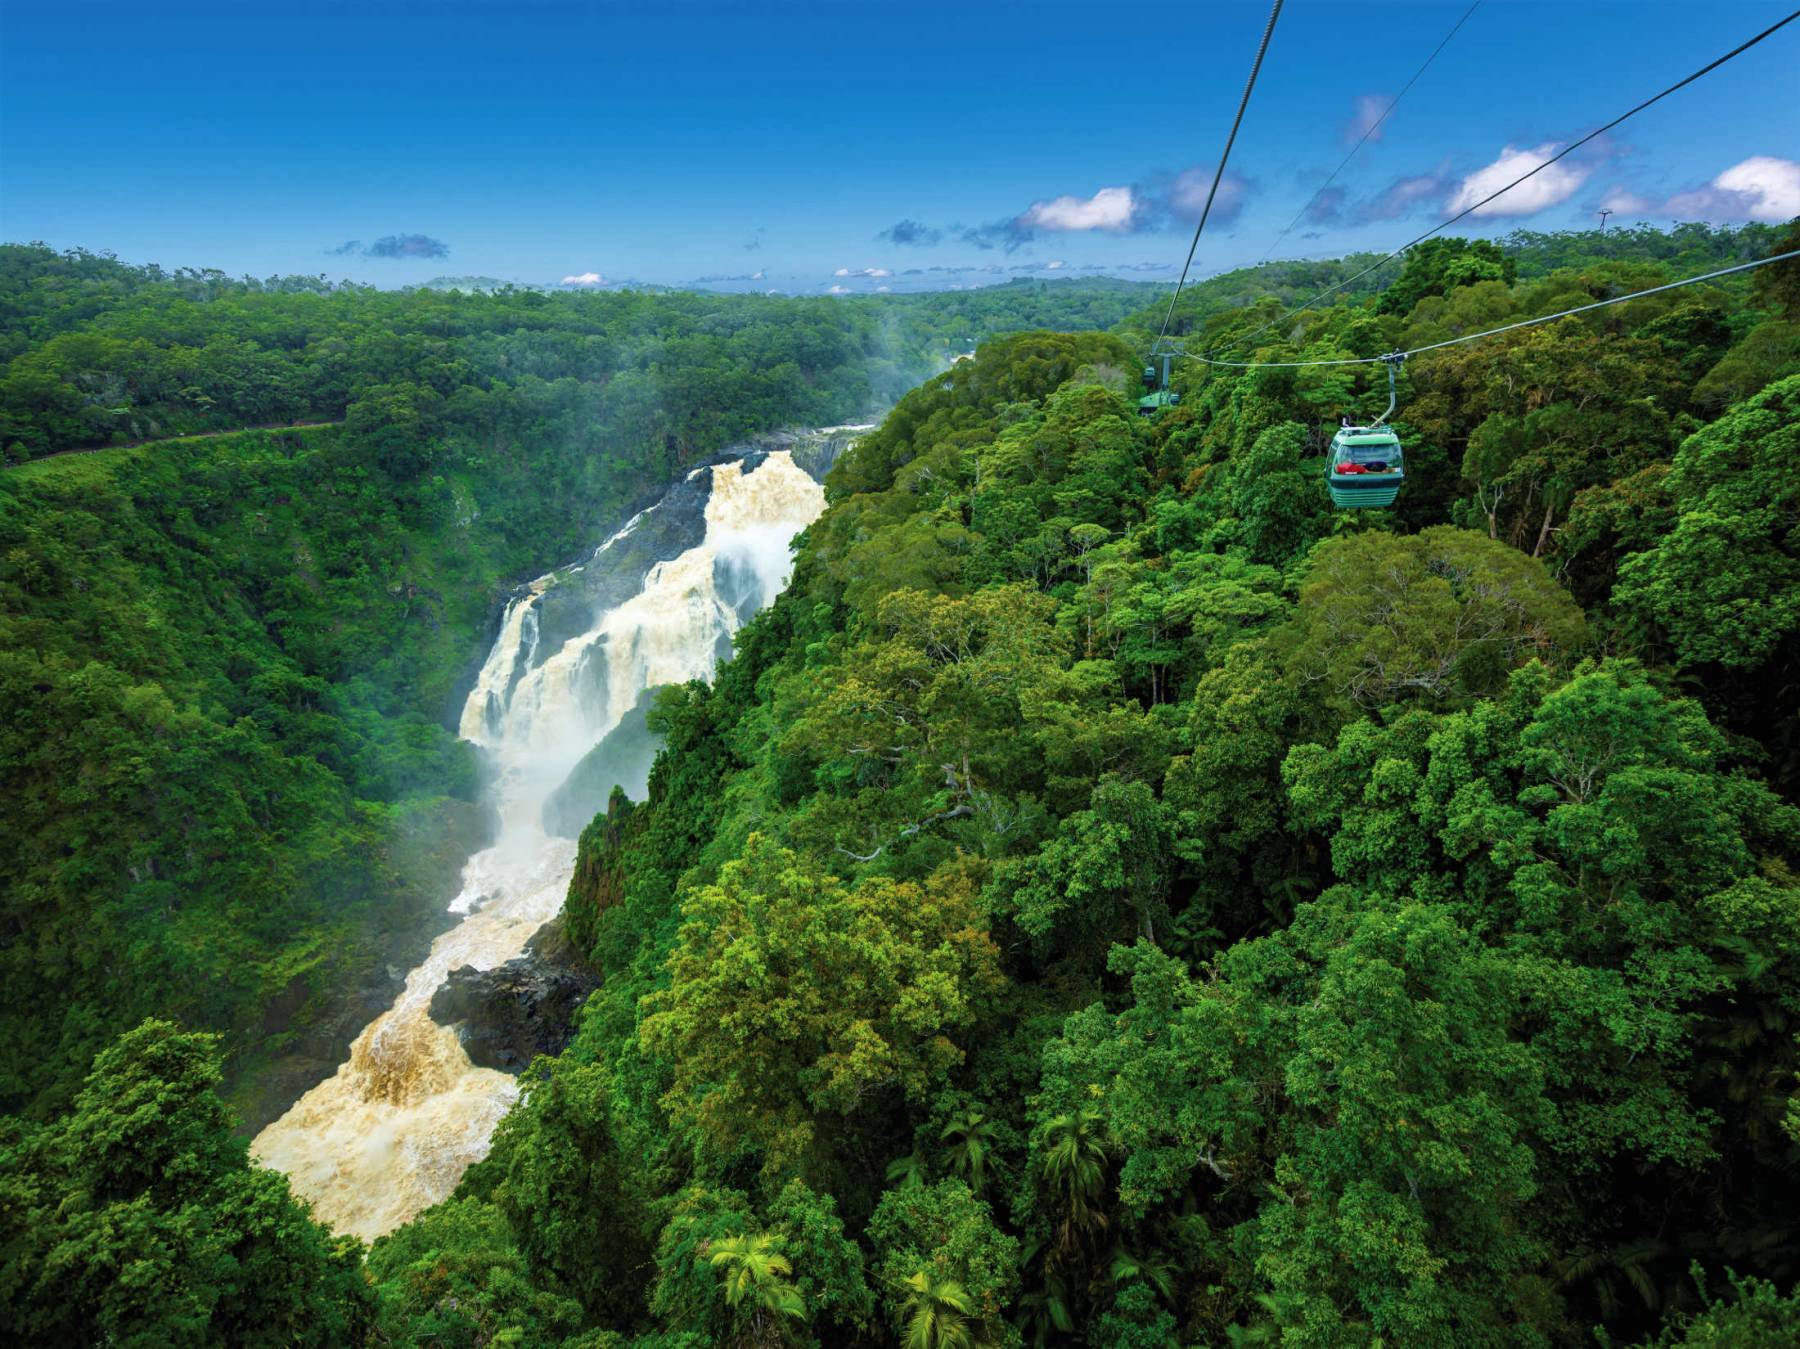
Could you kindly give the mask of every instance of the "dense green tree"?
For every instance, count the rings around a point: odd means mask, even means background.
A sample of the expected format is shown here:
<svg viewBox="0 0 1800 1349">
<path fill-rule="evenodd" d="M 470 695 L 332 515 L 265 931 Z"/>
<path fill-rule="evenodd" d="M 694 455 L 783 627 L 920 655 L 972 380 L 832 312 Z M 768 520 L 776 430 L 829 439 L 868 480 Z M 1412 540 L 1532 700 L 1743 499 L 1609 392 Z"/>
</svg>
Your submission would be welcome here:
<svg viewBox="0 0 1800 1349">
<path fill-rule="evenodd" d="M 423 1348 L 444 1345 L 470 1349 L 497 1343 L 556 1344 L 580 1331 L 583 1319 L 580 1304 L 532 1273 L 504 1216 L 491 1205 L 473 1197 L 450 1200 L 429 1210 L 371 1247 L 367 1268 L 379 1298 L 379 1317 L 373 1342 Z"/>
<path fill-rule="evenodd" d="M 1669 537 L 1622 564 L 1619 603 L 1652 619 L 1662 629 L 1681 664 L 1761 665 L 1800 625 L 1800 489 L 1793 470 L 1800 448 L 1800 377 L 1788 377 L 1684 442 L 1667 483 L 1679 516 Z"/>
<path fill-rule="evenodd" d="M 1154 941 L 1157 922 L 1166 917 L 1170 853 L 1166 815 L 1149 785 L 1108 776 L 1097 785 L 1089 808 L 1069 815 L 1059 824 L 1056 835 L 1036 854 L 1008 864 L 997 879 L 993 903 L 1030 937 L 1041 952 L 1102 949 L 1107 941 L 1140 933 Z"/>
<path fill-rule="evenodd" d="M 1440 296 L 1457 287 L 1498 280 L 1510 285 L 1516 277 L 1516 263 L 1493 241 L 1440 237 L 1429 239 L 1409 249 L 1399 275 L 1381 295 L 1378 305 L 1380 312 L 1406 315 L 1426 296 Z"/>
<path fill-rule="evenodd" d="M 253 1166 L 215 1089 L 221 1079 L 214 1036 L 181 1033 L 167 1022 L 147 1021 L 100 1054 L 69 1115 L 37 1128 L 9 1124 L 0 1140 L 0 1301 L 10 1330 L 32 1344 L 332 1346 L 356 1342 L 369 1322 L 372 1303 L 360 1270 L 361 1246 L 354 1239 L 333 1237 L 291 1196 L 285 1177 Z"/>
<path fill-rule="evenodd" d="M 971 1345 L 1004 1344 L 1013 1330 L 1001 1319 L 1017 1290 L 1018 1243 L 996 1227 L 991 1210 L 959 1180 L 944 1179 L 931 1186 L 887 1191 L 869 1219 L 868 1236 L 876 1251 L 875 1271 L 895 1333 L 903 1339 L 912 1335 L 923 1311 L 933 1332 L 964 1336 Z"/>
<path fill-rule="evenodd" d="M 629 1323 L 641 1306 L 640 1289 L 619 1272 L 640 1269 L 648 1263 L 647 1219 L 630 1170 L 613 1135 L 605 1073 L 597 1066 L 540 1058 L 524 1080 L 521 1104 L 501 1122 L 488 1165 L 501 1175 L 493 1191 L 493 1203 L 511 1225 L 518 1248 L 535 1277 L 576 1297 L 590 1317 L 614 1324 Z"/>
<path fill-rule="evenodd" d="M 766 1169 L 778 1170 L 805 1163 L 821 1121 L 848 1127 L 869 1095 L 893 1091 L 906 1100 L 921 1101 L 964 1056 L 953 1035 L 973 1022 L 1000 982 L 994 947 L 979 927 L 971 886 L 953 874 L 916 884 L 875 877 L 849 888 L 825 871 L 765 839 L 751 838 L 742 859 L 726 865 L 718 882 L 689 896 L 679 943 L 668 959 L 669 987 L 645 999 L 644 1045 L 673 1062 L 673 1085 L 664 1103 L 676 1120 L 693 1128 L 699 1156 L 725 1163 L 746 1153 L 760 1154 Z"/>
<path fill-rule="evenodd" d="M 1759 300 L 1790 321 L 1800 323 L 1800 259 L 1791 259 L 1763 269 L 1756 274 L 1756 295 Z M 1800 219 L 1790 222 L 1783 233 L 1772 240 L 1764 256 L 1768 256 L 1800 250 Z"/>
<path fill-rule="evenodd" d="M 759 1220 L 742 1192 L 693 1185 L 675 1196 L 657 1247 L 650 1308 L 664 1325 L 707 1337 L 706 1343 L 723 1343 L 737 1336 L 807 1339 L 808 1333 L 854 1336 L 867 1329 L 875 1302 L 865 1279 L 863 1252 L 847 1237 L 832 1200 L 794 1180 L 785 1185 Z"/>
<path fill-rule="evenodd" d="M 1296 614 L 1273 639 L 1289 682 L 1317 705 L 1316 716 L 1374 709 L 1396 701 L 1419 701 L 1428 706 L 1452 706 L 1497 690 L 1509 670 L 1532 658 L 1566 662 L 1586 641 L 1586 627 L 1579 609 L 1542 566 L 1512 549 L 1466 531 L 1439 526 L 1412 537 L 1367 533 L 1324 541 L 1310 557 Z"/>
<path fill-rule="evenodd" d="M 1370 906 L 1372 897 L 1336 892 L 1300 910 L 1285 934 L 1232 948 L 1222 982 L 1208 990 L 1146 945 L 1114 957 L 1135 991 L 1130 1014 L 1114 1019 L 1097 1007 L 1070 1020 L 1064 1039 L 1046 1051 L 1051 1101 L 1080 1100 L 1091 1082 L 1104 1084 L 1106 1126 L 1123 1151 L 1118 1197 L 1129 1215 L 1193 1184 L 1197 1173 L 1229 1194 L 1269 1191 L 1245 1226 L 1259 1275 L 1294 1318 L 1287 1335 L 1299 1343 L 1331 1343 L 1343 1316 L 1365 1322 L 1367 1333 L 1418 1343 L 1504 1342 L 1498 1330 L 1522 1315 L 1542 1317 L 1545 1297 L 1529 1312 L 1506 1286 L 1524 1277 L 1535 1251 L 1518 1232 L 1520 1207 L 1534 1192 L 1530 1152 L 1520 1145 L 1518 1115 L 1534 1109 L 1542 1073 L 1506 1036 L 1509 989 L 1500 960 L 1484 953 L 1446 916 L 1422 907 Z M 1272 1075 L 1283 1083 L 1289 1107 L 1273 1125 L 1255 1109 L 1256 1083 Z"/>
<path fill-rule="evenodd" d="M 1709 701 L 1725 724 L 1767 746 L 1772 758 L 1771 776 L 1792 796 L 1800 784 L 1800 550 L 1800 496 L 1791 467 L 1800 449 L 1800 378 L 1790 374 L 1684 441 L 1665 482 L 1672 527 L 1621 560 L 1614 600 L 1636 635 L 1706 689 Z"/>
<path fill-rule="evenodd" d="M 1756 325 L 1734 345 L 1699 379 L 1694 388 L 1694 401 L 1700 409 L 1710 414 L 1717 414 L 1752 396 L 1800 365 L 1800 322 L 1774 319 Z"/>
<path fill-rule="evenodd" d="M 815 1332 L 824 1338 L 866 1335 L 874 1317 L 875 1297 L 867 1282 L 865 1252 L 849 1234 L 832 1195 L 816 1192 L 798 1178 L 788 1181 L 765 1210 L 768 1223 L 781 1234 L 795 1266 L 795 1285 L 803 1299 Z"/>
</svg>

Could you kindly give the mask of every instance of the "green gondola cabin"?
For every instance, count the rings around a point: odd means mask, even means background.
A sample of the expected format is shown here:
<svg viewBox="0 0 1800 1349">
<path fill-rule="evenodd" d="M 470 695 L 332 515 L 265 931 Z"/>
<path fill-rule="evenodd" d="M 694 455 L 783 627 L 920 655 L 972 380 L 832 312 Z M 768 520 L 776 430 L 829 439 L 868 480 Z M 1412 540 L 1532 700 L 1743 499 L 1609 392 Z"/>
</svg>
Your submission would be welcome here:
<svg viewBox="0 0 1800 1349">
<path fill-rule="evenodd" d="M 1369 427 L 1344 426 L 1333 436 L 1326 459 L 1326 480 L 1334 505 L 1346 508 L 1383 507 L 1394 504 L 1404 478 L 1403 451 L 1397 435 L 1389 428 L 1380 425 Z"/>
<path fill-rule="evenodd" d="M 1180 352 L 1177 344 L 1159 342 L 1152 352 L 1153 361 L 1144 367 L 1142 378 L 1145 395 L 1138 400 L 1137 409 L 1140 416 L 1150 417 L 1179 404 L 1181 396 L 1169 388 L 1169 367 L 1172 356 Z M 1162 366 L 1160 372 L 1153 360 L 1156 356 L 1161 356 Z"/>
</svg>

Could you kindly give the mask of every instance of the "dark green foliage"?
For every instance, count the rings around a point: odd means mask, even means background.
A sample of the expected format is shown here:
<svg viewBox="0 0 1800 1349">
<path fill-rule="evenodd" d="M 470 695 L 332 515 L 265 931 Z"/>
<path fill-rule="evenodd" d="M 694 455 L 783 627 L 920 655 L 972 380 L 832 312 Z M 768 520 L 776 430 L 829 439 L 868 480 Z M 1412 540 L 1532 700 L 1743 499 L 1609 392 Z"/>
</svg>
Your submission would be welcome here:
<svg viewBox="0 0 1800 1349">
<path fill-rule="evenodd" d="M 1793 1343 L 1796 1324 L 1800 1324 L 1800 1293 L 1783 1298 L 1772 1284 L 1756 1279 L 1740 1279 L 1732 1275 L 1729 1295 L 1709 1300 L 1703 1311 L 1682 1317 L 1652 1343 L 1668 1349 L 1784 1349 Z"/>
<path fill-rule="evenodd" d="M 1402 315 L 1410 314 L 1418 302 L 1427 296 L 1444 296 L 1452 289 L 1485 281 L 1500 281 L 1510 285 L 1517 275 L 1516 263 L 1491 241 L 1439 237 L 1427 240 L 1408 251 L 1399 275 L 1382 294 L 1377 306 L 1378 312 Z"/>
<path fill-rule="evenodd" d="M 684 1196 L 735 1184 L 730 1232 L 770 1232 L 773 1199 L 796 1172 L 833 1189 L 894 1335 L 912 1343 L 1538 1344 L 1642 1337 L 1671 1311 L 1707 1328 L 1703 1280 L 1735 1267 L 1786 1286 L 1800 1257 L 1790 1223 L 1800 941 L 1795 809 L 1754 775 L 1781 742 L 1772 710 L 1706 684 L 1690 699 L 1620 649 L 1713 670 L 1724 651 L 1761 676 L 1783 669 L 1779 485 L 1782 381 L 1695 435 L 1696 389 L 1759 329 L 1746 282 L 1449 351 L 1404 372 L 1399 427 L 1419 472 L 1396 511 L 1357 519 L 1329 510 L 1317 464 L 1333 423 L 1386 405 L 1380 372 L 1181 372 L 1183 405 L 1152 424 L 1133 417 L 1079 338 L 1002 341 L 912 395 L 839 466 L 788 593 L 750 627 L 715 690 L 672 697 L 649 802 L 592 825 L 572 903 L 598 907 L 597 952 L 629 951 L 632 982 L 589 1019 L 582 1042 L 628 1085 L 632 1137 L 693 1141 Z M 785 1083 L 783 1025 L 796 1045 L 846 969 L 795 971 L 736 933 L 772 934 L 879 877 L 939 890 L 974 883 L 1007 980 L 935 1100 L 866 1091 L 848 1129 L 829 1074 L 796 1073 L 776 1112 L 746 1102 Z M 1262 349 L 1275 359 L 1373 353 L 1631 288 L 1759 244 L 1758 234 L 1691 232 L 1641 249 L 1552 238 L 1423 250 L 1389 299 L 1309 313 Z M 1715 518 L 1756 544 L 1680 587 L 1660 575 Z M 690 984 L 732 978 L 733 997 L 668 1036 L 661 983 Z M 1749 587 L 1736 623 L 1769 629 L 1760 646 L 1692 616 L 1681 595 Z M 782 842 L 782 897 L 695 904 L 768 860 L 768 837 Z M 845 1137 L 832 1167 L 787 1138 Z M 1219 341 L 1262 321 L 1255 311 L 1219 315 Z"/>
<path fill-rule="evenodd" d="M 430 938 L 465 855 L 481 838 L 476 756 L 453 733 L 467 671 L 506 588 L 592 547 L 596 523 L 619 519 L 689 465 L 747 433 L 796 422 L 840 422 L 900 393 L 938 359 L 939 326 L 973 337 L 1027 317 L 1108 322 L 1134 302 L 1130 288 L 999 287 L 991 297 L 895 297 L 886 319 L 866 305 L 696 295 L 384 292 L 128 268 L 107 257 L 11 245 L 0 250 L 0 314 L 7 316 L 10 363 L 0 377 L 0 437 L 37 450 L 304 417 L 342 419 L 342 426 L 195 440 L 30 464 L 0 473 L 0 760 L 11 791 L 0 837 L 5 953 L 0 959 L 0 1106 L 53 1111 L 110 1034 L 152 1012 L 227 1032 L 227 1073 L 259 1123 L 268 1115 L 247 1074 L 291 1052 L 324 1063 L 343 1048 L 307 1039 L 339 995 Z M 559 825 L 578 833 L 595 804 Z M 1103 340 L 1052 339 L 1085 351 Z"/>
<path fill-rule="evenodd" d="M 553 1280 L 535 1278 L 504 1217 L 491 1206 L 472 1198 L 450 1200 L 425 1212 L 399 1231 L 378 1241 L 370 1251 L 367 1268 L 379 1296 L 379 1321 L 373 1342 L 429 1349 L 445 1345 L 473 1349 L 497 1343 L 554 1344 L 582 1328 L 580 1304 L 558 1291 Z"/>
<path fill-rule="evenodd" d="M 1671 535 L 1624 563 L 1618 600 L 1658 624 L 1679 664 L 1760 668 L 1800 627 L 1800 474 L 1800 376 L 1789 376 L 1690 438 L 1678 452 L 1666 485 L 1679 516 Z"/>
<path fill-rule="evenodd" d="M 1148 783 L 1124 782 L 1108 776 L 1095 785 L 1090 807 L 1067 816 L 1041 850 L 1004 868 L 996 888 L 995 909 L 1008 915 L 1032 941 L 1040 955 L 1103 951 L 1112 940 L 1125 940 L 1139 933 L 1154 940 L 1157 921 L 1165 920 L 1172 857 L 1166 813 Z"/>
<path fill-rule="evenodd" d="M 613 1136 L 605 1073 L 597 1066 L 560 1059 L 539 1061 L 524 1080 L 522 1103 L 502 1122 L 486 1165 L 497 1178 L 492 1197 L 495 1206 L 510 1224 L 527 1268 L 543 1285 L 568 1291 L 591 1318 L 627 1322 L 642 1305 L 641 1284 L 626 1274 L 643 1269 L 648 1261 L 647 1219 L 629 1168 Z"/>
<path fill-rule="evenodd" d="M 147 1021 L 99 1055 L 68 1116 L 37 1128 L 9 1121 L 0 1137 L 0 1314 L 18 1342 L 49 1345 L 114 1344 L 147 1348 L 176 1345 L 336 1346 L 359 1341 L 370 1320 L 370 1296 L 360 1270 L 361 1246 L 354 1239 L 333 1237 L 291 1196 L 284 1176 L 252 1166 L 214 1089 L 220 1080 L 215 1038 L 178 1032 L 166 1022 Z"/>
<path fill-rule="evenodd" d="M 928 1187 L 889 1191 L 869 1219 L 868 1237 L 876 1253 L 876 1275 L 883 1289 L 883 1301 L 897 1330 L 904 1334 L 910 1315 L 908 1281 L 923 1272 L 933 1284 L 954 1283 L 967 1297 L 968 1318 L 994 1331 L 1016 1292 L 1018 1244 L 997 1227 L 987 1204 L 975 1198 L 963 1182 L 948 1178 Z"/>
<path fill-rule="evenodd" d="M 374 1248 L 382 1342 L 962 1346 L 1757 1344 L 1791 1340 L 1800 1199 L 1800 738 L 1793 729 L 1796 379 L 1784 291 L 1739 277 L 1433 354 L 1402 371 L 1398 419 L 1410 476 L 1392 511 L 1331 511 L 1318 459 L 1337 422 L 1387 405 L 1380 368 L 1177 369 L 1180 407 L 1144 420 L 1125 398 L 1140 349 L 1106 334 L 1014 334 L 914 390 L 835 467 L 786 594 L 745 628 L 715 683 L 662 690 L 645 720 L 662 742 L 642 804 L 616 794 L 582 832 L 567 929 L 605 975 L 568 1052 L 543 1065 L 458 1197 Z M 1258 332 L 1278 310 L 1371 261 L 1277 265 L 1196 285 L 1177 320 L 1198 344 L 1242 342 L 1275 361 L 1372 355 L 1618 294 L 1767 251 L 1773 230 L 1685 228 L 1441 242 L 1348 295 Z M 459 444 L 461 385 L 382 379 L 352 438 L 370 472 L 412 474 L 419 440 Z M 293 656 L 255 685 L 280 736 L 376 735 L 340 698 L 341 672 Z M 108 725 L 166 725 L 205 700 L 142 691 L 158 674 L 90 672 L 72 659 L 47 707 L 105 707 Z M 51 536 L 25 534 L 0 556 L 20 596 L 49 596 L 69 564 Z M 4 676 L 32 690 L 34 646 Z"/>
<path fill-rule="evenodd" d="M 1674 526 L 1622 562 L 1615 600 L 1658 654 L 1667 654 L 1677 668 L 1702 676 L 1728 724 L 1763 741 L 1772 756 L 1773 774 L 1793 792 L 1800 783 L 1800 475 L 1800 376 L 1787 375 L 1684 442 L 1664 483 Z"/>
</svg>

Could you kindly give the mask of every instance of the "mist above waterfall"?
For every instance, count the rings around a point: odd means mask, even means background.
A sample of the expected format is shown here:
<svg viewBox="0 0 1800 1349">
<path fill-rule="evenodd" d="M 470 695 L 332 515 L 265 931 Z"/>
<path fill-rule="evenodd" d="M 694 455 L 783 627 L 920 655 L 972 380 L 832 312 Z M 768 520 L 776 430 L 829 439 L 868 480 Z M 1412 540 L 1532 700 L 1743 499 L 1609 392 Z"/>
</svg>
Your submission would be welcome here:
<svg viewBox="0 0 1800 1349">
<path fill-rule="evenodd" d="M 795 455 L 809 450 L 820 470 L 830 457 L 830 441 L 822 451 L 807 441 L 699 469 L 605 540 L 586 561 L 539 578 L 513 596 L 461 717 L 460 732 L 487 752 L 495 769 L 492 797 L 501 824 L 493 845 L 470 858 L 452 911 L 467 916 L 435 943 L 426 962 L 411 972 L 395 1005 L 362 1032 L 344 1065 L 257 1137 L 252 1149 L 263 1162 L 282 1169 L 332 1227 L 371 1239 L 449 1194 L 467 1166 L 485 1154 L 495 1125 L 518 1095 L 513 1077 L 471 1064 L 453 1030 L 430 1021 L 429 1000 L 453 967 L 490 969 L 520 954 L 532 935 L 560 909 L 575 862 L 575 843 L 546 829 L 546 803 L 566 831 L 571 803 L 620 786 L 641 791 L 647 759 L 641 738 L 630 751 L 588 759 L 597 746 L 626 746 L 643 716 L 646 690 L 711 676 L 741 625 L 778 595 L 791 575 L 791 539 L 823 510 L 823 490 Z"/>
</svg>

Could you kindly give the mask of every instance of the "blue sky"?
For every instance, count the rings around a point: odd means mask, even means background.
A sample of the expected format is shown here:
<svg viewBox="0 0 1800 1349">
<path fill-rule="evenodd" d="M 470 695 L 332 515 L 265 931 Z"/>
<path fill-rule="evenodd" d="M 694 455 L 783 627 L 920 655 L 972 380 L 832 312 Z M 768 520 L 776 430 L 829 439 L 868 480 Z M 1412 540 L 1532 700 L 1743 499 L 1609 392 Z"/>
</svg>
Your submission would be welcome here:
<svg viewBox="0 0 1800 1349">
<path fill-rule="evenodd" d="M 112 250 L 128 261 L 218 267 L 232 273 L 320 272 L 390 286 L 467 273 L 548 284 L 566 277 L 816 292 L 984 283 L 1010 275 L 1091 272 L 1164 279 L 1178 267 L 1267 10 L 1264 4 L 736 3 L 591 4 L 245 0 L 232 4 L 0 0 L 0 238 Z M 1275 251 L 1282 257 L 1393 247 L 1437 220 L 1462 193 L 1575 138 L 1781 17 L 1785 4 L 1485 1 L 1320 205 Z M 1786 218 L 1800 212 L 1799 23 L 1535 179 L 1512 212 L 1469 221 L 1458 232 L 1586 227 L 1605 203 L 1623 220 Z M 1258 260 L 1350 146 L 1359 116 L 1385 105 L 1468 3 L 1292 3 L 1282 16 L 1232 161 L 1233 177 L 1196 263 L 1201 275 Z"/>
</svg>

